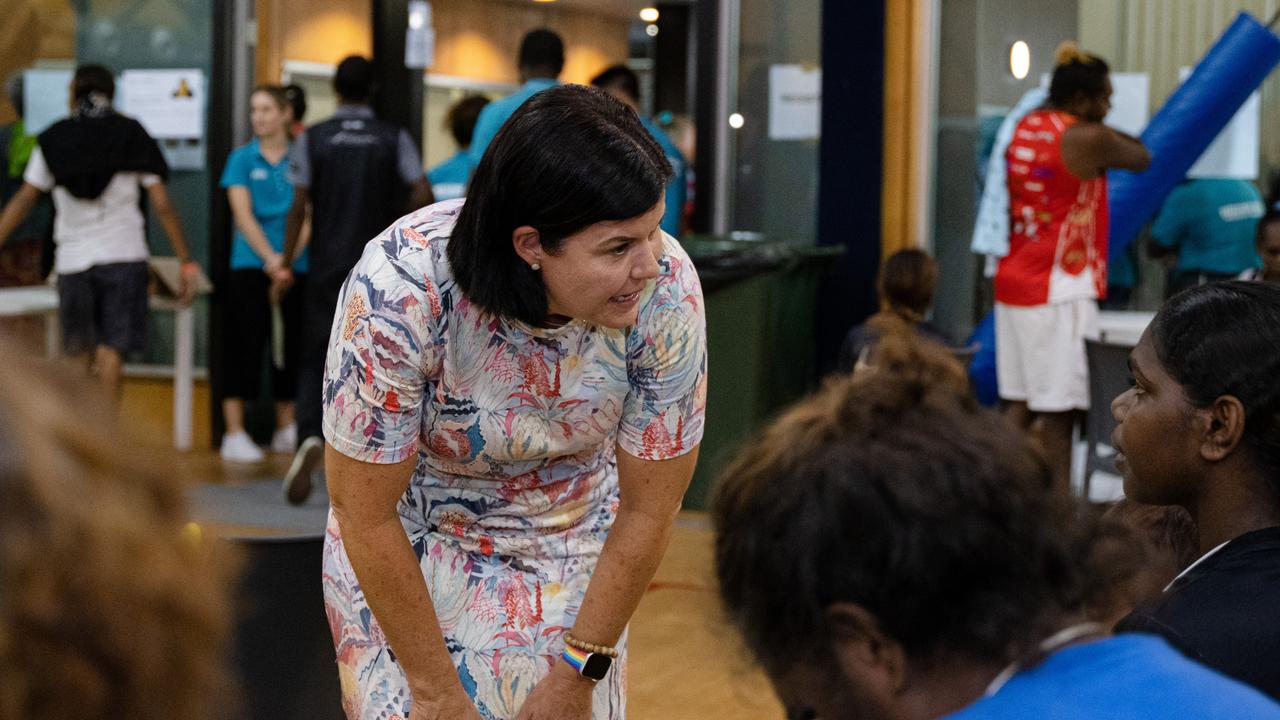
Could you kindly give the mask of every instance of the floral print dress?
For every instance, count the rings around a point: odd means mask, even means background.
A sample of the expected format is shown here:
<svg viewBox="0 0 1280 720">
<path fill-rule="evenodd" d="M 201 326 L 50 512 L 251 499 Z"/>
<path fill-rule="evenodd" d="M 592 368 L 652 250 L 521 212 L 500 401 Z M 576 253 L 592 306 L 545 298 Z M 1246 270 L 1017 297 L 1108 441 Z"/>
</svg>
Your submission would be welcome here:
<svg viewBox="0 0 1280 720">
<path fill-rule="evenodd" d="M 564 634 L 571 628 L 619 504 L 615 446 L 641 459 L 664 460 L 690 452 L 701 440 L 705 407 L 706 351 L 703 301 L 696 271 L 677 241 L 667 236 L 660 274 L 641 295 L 637 325 L 624 331 L 576 322 L 550 330 L 494 316 L 468 301 L 453 282 L 445 247 L 463 200 L 441 202 L 407 216 L 370 242 L 343 287 L 334 321 L 324 378 L 324 433 L 329 445 L 346 456 L 369 463 L 395 463 L 416 456 L 416 469 L 397 510 L 417 556 L 460 681 L 484 719 L 512 719 L 533 687 L 559 659 Z M 325 543 L 323 581 L 328 618 L 334 639 L 346 712 L 351 720 L 391 720 L 408 716 L 410 699 L 405 677 L 365 600 L 331 514 Z M 625 717 L 625 635 L 612 670 L 594 690 L 592 720 L 612 720 Z"/>
</svg>

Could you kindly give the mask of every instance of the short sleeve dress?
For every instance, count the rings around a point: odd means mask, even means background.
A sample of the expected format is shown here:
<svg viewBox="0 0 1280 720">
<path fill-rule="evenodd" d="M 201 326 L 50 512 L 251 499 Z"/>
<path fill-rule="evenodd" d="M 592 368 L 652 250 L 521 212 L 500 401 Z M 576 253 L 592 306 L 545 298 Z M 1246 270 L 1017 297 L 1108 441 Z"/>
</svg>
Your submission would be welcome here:
<svg viewBox="0 0 1280 720">
<path fill-rule="evenodd" d="M 530 691 L 558 660 L 564 634 L 571 628 L 619 504 L 615 446 L 641 459 L 670 459 L 691 451 L 702 440 L 707 365 L 703 300 L 696 271 L 680 245 L 667 236 L 660 274 L 643 292 L 636 326 L 621 331 L 575 321 L 555 329 L 536 328 L 491 314 L 468 301 L 453 281 L 445 250 L 463 200 L 432 205 L 403 218 L 370 243 L 342 289 L 332 331 L 323 390 L 325 438 L 337 452 L 368 463 L 395 463 L 416 455 L 416 470 L 397 510 L 416 553 L 460 681 L 485 719 L 513 718 Z M 330 515 L 324 552 L 323 584 L 347 713 L 353 720 L 390 720 L 407 717 L 410 703 L 406 680 L 366 602 L 345 552 L 338 527 Z M 625 636 L 621 656 L 593 696 L 593 720 L 613 720 L 625 717 Z"/>
</svg>

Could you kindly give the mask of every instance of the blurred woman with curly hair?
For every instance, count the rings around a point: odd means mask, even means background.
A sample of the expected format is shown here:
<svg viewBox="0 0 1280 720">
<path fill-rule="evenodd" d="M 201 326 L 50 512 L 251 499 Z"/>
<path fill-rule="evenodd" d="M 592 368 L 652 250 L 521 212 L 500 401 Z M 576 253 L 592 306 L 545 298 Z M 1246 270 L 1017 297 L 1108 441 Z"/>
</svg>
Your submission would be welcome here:
<svg viewBox="0 0 1280 720">
<path fill-rule="evenodd" d="M 215 694 L 226 687 L 224 643 L 229 615 L 226 560 L 185 529 L 184 489 L 163 456 L 122 440 L 112 429 L 106 398 L 83 378 L 13 354 L 12 343 L 0 343 L 0 720 L 205 719 L 221 716 Z"/>
</svg>

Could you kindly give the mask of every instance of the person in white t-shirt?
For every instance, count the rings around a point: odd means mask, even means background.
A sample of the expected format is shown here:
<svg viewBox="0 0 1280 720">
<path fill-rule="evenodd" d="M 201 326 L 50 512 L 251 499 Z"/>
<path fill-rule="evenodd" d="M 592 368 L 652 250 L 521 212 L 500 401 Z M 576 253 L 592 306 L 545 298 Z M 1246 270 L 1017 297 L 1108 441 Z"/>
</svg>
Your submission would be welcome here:
<svg viewBox="0 0 1280 720">
<path fill-rule="evenodd" d="M 58 276 L 59 311 L 64 353 L 94 371 L 112 398 L 119 396 L 123 354 L 143 349 L 148 315 L 148 249 L 140 201 L 143 189 L 182 264 L 181 302 L 191 302 L 198 267 L 191 259 L 179 220 L 166 189 L 167 165 L 155 141 L 136 120 L 118 114 L 113 110 L 114 78 L 106 67 L 87 64 L 76 69 L 71 88 L 71 115 L 41 133 L 24 175 L 24 183 L 0 214 L 0 243 L 4 242 L 43 193 L 52 193 L 56 214 L 54 228 L 56 247 L 54 269 Z"/>
</svg>

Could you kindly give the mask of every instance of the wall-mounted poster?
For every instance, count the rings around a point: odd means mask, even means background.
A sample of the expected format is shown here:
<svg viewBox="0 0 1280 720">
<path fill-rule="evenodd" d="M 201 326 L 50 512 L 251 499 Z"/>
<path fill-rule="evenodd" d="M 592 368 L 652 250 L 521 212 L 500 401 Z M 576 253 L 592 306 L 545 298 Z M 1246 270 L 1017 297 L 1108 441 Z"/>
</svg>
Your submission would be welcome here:
<svg viewBox="0 0 1280 720">
<path fill-rule="evenodd" d="M 201 138 L 204 134 L 205 85 L 203 72 L 197 69 L 166 69 L 162 70 L 127 70 L 121 75 L 118 106 L 121 111 L 137 119 L 156 139 L 178 139 Z"/>
</svg>

